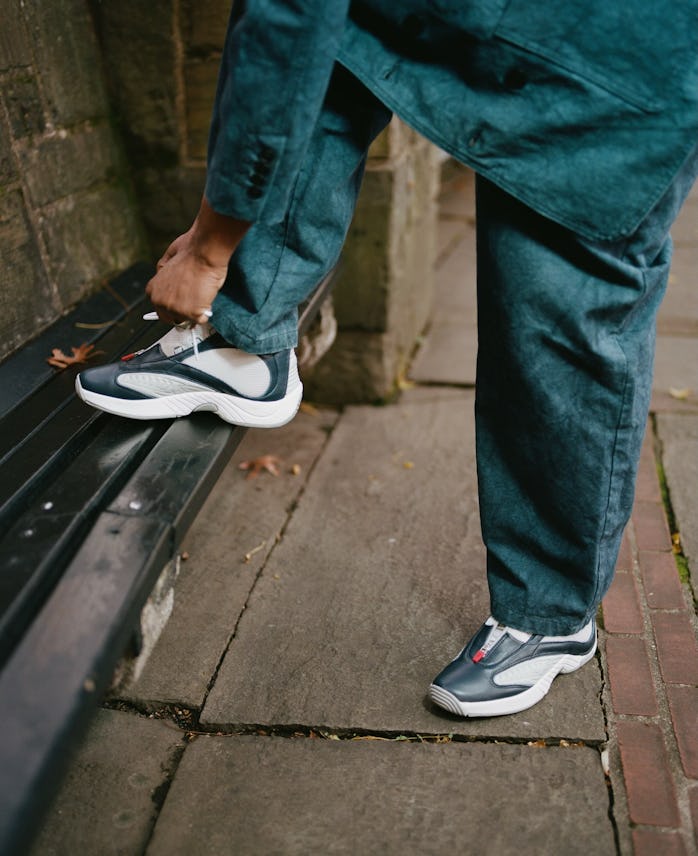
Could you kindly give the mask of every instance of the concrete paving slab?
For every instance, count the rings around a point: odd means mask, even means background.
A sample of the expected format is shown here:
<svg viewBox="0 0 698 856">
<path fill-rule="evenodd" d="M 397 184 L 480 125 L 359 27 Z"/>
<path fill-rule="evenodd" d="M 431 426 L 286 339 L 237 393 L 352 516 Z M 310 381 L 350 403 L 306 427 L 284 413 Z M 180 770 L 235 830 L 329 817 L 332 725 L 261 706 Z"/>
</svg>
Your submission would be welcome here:
<svg viewBox="0 0 698 856">
<path fill-rule="evenodd" d="M 94 719 L 62 785 L 31 852 L 31 856 L 75 856 L 79 853 L 103 856 L 141 853 L 149 839 L 159 806 L 158 793 L 168 779 L 170 771 L 184 748 L 183 735 L 163 722 L 117 711 L 101 710 Z"/>
<path fill-rule="evenodd" d="M 657 339 L 653 388 L 656 392 L 668 392 L 671 388 L 681 390 L 686 389 L 692 391 L 692 398 L 698 397 L 698 338 L 659 335 Z"/>
<path fill-rule="evenodd" d="M 675 247 L 691 246 L 698 247 L 698 183 L 693 189 L 686 201 L 671 231 Z"/>
<path fill-rule="evenodd" d="M 698 592 L 698 488 L 698 414 L 675 414 L 663 413 L 657 415 L 657 428 L 662 447 L 662 460 L 669 490 L 672 507 L 679 529 L 683 549 L 689 563 L 694 590 Z"/>
<path fill-rule="evenodd" d="M 459 852 L 497 856 L 538 856 L 550 854 L 610 856 L 616 852 L 608 810 L 608 794 L 598 753 L 591 748 L 538 748 L 529 746 L 462 743 L 431 745 L 370 741 L 333 741 L 266 737 L 199 738 L 187 749 L 156 826 L 147 856 L 196 853 L 205 856 L 228 856 L 232 853 L 259 854 L 384 854 L 429 854 Z"/>
<path fill-rule="evenodd" d="M 337 417 L 333 410 L 318 410 L 316 416 L 301 412 L 292 423 L 279 429 L 249 432 L 209 497 L 191 530 L 183 547 L 189 554 L 175 586 L 175 600 L 173 613 L 139 679 L 129 686 L 119 689 L 119 698 L 147 705 L 173 703 L 190 708 L 200 708 L 217 665 L 228 643 L 258 574 L 288 518 L 289 510 L 300 493 Z M 253 480 L 246 480 L 238 465 L 240 461 L 252 459 L 271 453 L 282 461 L 280 475 L 276 478 L 265 472 Z M 289 471 L 294 465 L 300 468 L 297 476 Z"/>
<path fill-rule="evenodd" d="M 203 711 L 202 723 L 225 727 L 243 724 L 295 725 L 395 733 L 450 733 L 531 739 L 542 737 L 601 740 L 606 737 L 599 700 L 600 676 L 595 662 L 576 675 L 558 678 L 549 697 L 537 707 L 513 717 L 466 721 L 441 712 L 424 698 L 429 682 L 489 613 L 477 508 L 471 391 L 431 389 L 426 394 L 387 408 L 350 407 L 340 420 L 282 539 L 260 577 Z"/>
<path fill-rule="evenodd" d="M 683 332 L 698 336 L 698 244 L 694 246 L 675 246 L 667 289 L 658 314 L 658 328 L 660 332 Z"/>
<path fill-rule="evenodd" d="M 418 383 L 457 385 L 468 387 L 473 387 L 475 383 L 477 351 L 477 331 L 475 326 L 458 321 L 449 321 L 438 325 L 430 334 L 420 351 L 409 373 L 409 378 Z"/>
</svg>

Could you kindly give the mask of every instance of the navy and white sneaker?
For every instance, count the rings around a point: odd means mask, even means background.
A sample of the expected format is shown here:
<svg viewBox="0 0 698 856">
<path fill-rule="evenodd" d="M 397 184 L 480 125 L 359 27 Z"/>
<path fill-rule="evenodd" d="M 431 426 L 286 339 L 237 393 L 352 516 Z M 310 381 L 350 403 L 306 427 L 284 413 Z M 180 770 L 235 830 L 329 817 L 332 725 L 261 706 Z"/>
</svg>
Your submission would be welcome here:
<svg viewBox="0 0 698 856">
<path fill-rule="evenodd" d="M 227 422 L 247 427 L 278 427 L 290 421 L 298 410 L 302 396 L 302 385 L 298 375 L 295 353 L 292 349 L 268 355 L 249 354 L 233 347 L 208 325 L 178 325 L 148 348 L 121 358 L 119 362 L 84 370 L 76 377 L 76 390 L 79 397 L 88 404 L 112 414 L 143 420 L 179 417 L 198 411 L 213 411 Z"/>
<path fill-rule="evenodd" d="M 594 657 L 597 645 L 596 625 L 593 619 L 580 631 L 569 636 L 545 636 L 528 634 L 500 624 L 491 616 L 453 661 L 435 678 L 429 689 L 429 696 L 436 704 L 450 712 L 464 717 L 485 717 L 512 714 L 533 706 L 546 695 L 555 677 L 578 669 Z"/>
</svg>

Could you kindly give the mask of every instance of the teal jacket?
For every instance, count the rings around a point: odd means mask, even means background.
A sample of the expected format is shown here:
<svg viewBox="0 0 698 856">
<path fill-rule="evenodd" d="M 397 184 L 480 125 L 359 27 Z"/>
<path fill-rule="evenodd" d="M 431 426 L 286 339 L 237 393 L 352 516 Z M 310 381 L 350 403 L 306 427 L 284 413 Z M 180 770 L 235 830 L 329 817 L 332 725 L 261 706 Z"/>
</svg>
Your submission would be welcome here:
<svg viewBox="0 0 698 856">
<path fill-rule="evenodd" d="M 386 0 L 236 0 L 227 35 L 211 129 L 206 196 L 217 211 L 244 219 L 274 222 L 282 218 L 320 108 L 335 60 L 344 65 L 408 124 L 538 212 L 590 239 L 613 240 L 630 235 L 665 191 L 698 140 L 698 0 Z"/>
</svg>

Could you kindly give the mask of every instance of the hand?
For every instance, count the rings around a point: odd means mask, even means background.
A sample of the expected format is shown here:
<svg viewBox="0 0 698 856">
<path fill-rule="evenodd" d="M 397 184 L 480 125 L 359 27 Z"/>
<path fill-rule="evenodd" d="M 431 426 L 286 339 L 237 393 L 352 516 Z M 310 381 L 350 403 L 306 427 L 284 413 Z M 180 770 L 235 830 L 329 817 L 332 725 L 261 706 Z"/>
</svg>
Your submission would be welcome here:
<svg viewBox="0 0 698 856">
<path fill-rule="evenodd" d="M 226 279 L 229 259 L 249 227 L 249 223 L 219 214 L 203 199 L 199 213 L 191 228 L 172 242 L 157 264 L 157 272 L 145 289 L 162 321 L 175 324 L 185 321 L 202 324 L 208 321 L 212 302 Z"/>
</svg>

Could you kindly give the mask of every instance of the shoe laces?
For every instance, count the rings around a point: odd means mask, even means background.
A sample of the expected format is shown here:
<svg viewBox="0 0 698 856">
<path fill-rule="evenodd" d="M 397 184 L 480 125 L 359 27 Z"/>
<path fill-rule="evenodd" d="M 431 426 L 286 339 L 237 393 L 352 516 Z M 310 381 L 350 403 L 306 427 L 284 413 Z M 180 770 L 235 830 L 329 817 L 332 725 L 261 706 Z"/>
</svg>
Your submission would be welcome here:
<svg viewBox="0 0 698 856">
<path fill-rule="evenodd" d="M 211 333 L 209 325 L 200 325 L 187 320 L 176 325 L 158 341 L 163 352 L 168 356 L 178 353 L 185 349 L 193 348 L 195 359 L 199 360 L 199 343 L 203 342 Z M 143 315 L 143 319 L 149 321 L 156 321 L 160 319 L 155 311 Z"/>
</svg>

